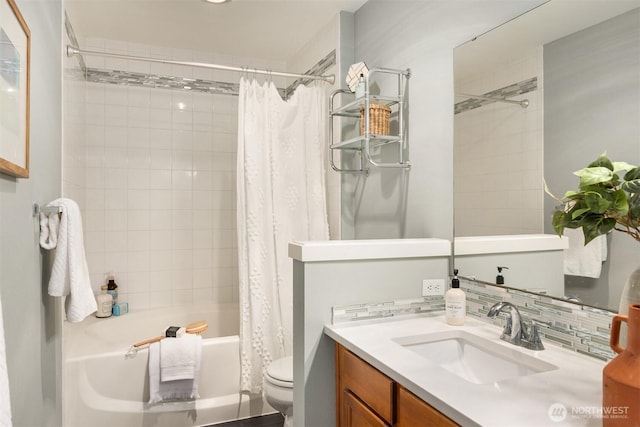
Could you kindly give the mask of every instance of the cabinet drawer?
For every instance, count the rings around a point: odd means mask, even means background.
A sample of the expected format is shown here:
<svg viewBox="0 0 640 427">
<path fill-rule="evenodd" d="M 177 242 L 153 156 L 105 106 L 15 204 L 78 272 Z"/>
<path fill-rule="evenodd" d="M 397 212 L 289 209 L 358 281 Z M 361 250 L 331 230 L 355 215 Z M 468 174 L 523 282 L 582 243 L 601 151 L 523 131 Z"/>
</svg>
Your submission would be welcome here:
<svg viewBox="0 0 640 427">
<path fill-rule="evenodd" d="M 339 345 L 337 347 L 338 371 L 340 375 L 340 382 L 341 392 L 345 390 L 350 390 L 384 420 L 389 424 L 393 424 L 393 418 L 394 382 L 383 374 L 343 347 Z"/>
<path fill-rule="evenodd" d="M 352 392 L 345 390 L 343 393 L 343 406 L 342 411 L 344 419 L 341 424 L 347 427 L 389 427 L 389 425 L 357 398 Z"/>
<path fill-rule="evenodd" d="M 417 420 L 420 420 L 420 425 L 427 427 L 454 427 L 458 425 L 447 417 L 399 385 L 398 384 L 396 396 L 397 401 L 396 412 L 397 419 L 395 427 L 411 427 L 416 426 Z"/>
</svg>

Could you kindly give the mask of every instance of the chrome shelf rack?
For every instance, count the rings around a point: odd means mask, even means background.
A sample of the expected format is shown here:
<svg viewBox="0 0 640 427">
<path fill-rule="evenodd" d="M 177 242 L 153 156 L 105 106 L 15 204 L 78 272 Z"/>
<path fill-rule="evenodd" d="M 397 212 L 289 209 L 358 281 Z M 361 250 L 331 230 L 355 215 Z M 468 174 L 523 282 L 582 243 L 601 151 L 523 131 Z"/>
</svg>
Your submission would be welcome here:
<svg viewBox="0 0 640 427">
<path fill-rule="evenodd" d="M 344 96 L 355 96 L 352 92 L 346 89 L 338 89 L 331 94 L 330 100 L 329 123 L 329 158 L 332 169 L 341 173 L 368 173 L 369 166 L 384 168 L 403 168 L 407 169 L 411 166 L 408 160 L 404 158 L 406 104 L 404 98 L 406 94 L 407 81 L 410 76 L 410 70 L 402 70 L 383 68 L 373 68 L 365 77 L 365 94 L 342 105 L 336 106 L 336 96 L 340 94 L 347 94 Z M 370 109 L 370 104 L 380 104 L 392 108 L 392 115 L 397 116 L 397 133 L 393 135 L 379 135 L 370 133 L 371 126 Z M 380 73 L 395 75 L 397 79 L 397 93 L 390 95 L 370 95 L 370 88 L 371 82 L 375 81 L 375 76 Z M 364 120 L 364 134 L 345 139 L 335 140 L 335 126 L 342 121 L 335 118 L 347 118 L 356 122 L 360 120 Z M 352 151 L 356 153 L 359 165 L 358 169 L 343 169 L 335 164 L 334 155 L 334 150 Z M 383 162 L 375 158 L 372 150 L 390 144 L 397 144 L 398 152 L 396 162 Z M 360 113 L 363 108 L 364 114 Z"/>
</svg>

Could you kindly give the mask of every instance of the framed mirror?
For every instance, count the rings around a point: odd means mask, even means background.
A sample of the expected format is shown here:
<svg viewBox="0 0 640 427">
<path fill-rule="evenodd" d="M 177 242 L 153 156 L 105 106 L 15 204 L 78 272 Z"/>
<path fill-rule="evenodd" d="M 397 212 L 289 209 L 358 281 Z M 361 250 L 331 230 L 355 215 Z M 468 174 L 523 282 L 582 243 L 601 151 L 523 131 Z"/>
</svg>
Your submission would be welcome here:
<svg viewBox="0 0 640 427">
<path fill-rule="evenodd" d="M 566 191 L 577 189 L 579 179 L 572 173 L 585 167 L 605 151 L 612 160 L 640 165 L 640 0 L 597 0 L 586 2 L 552 0 L 456 48 L 454 52 L 455 72 L 454 160 L 455 240 L 488 236 L 533 236 L 558 239 L 551 225 L 552 215 L 559 203 L 544 193 L 544 181 L 555 195 L 562 196 Z M 602 257 L 592 265 L 596 272 L 571 271 L 566 275 L 566 260 L 562 260 L 559 269 L 530 251 L 515 260 L 513 252 L 494 253 L 492 258 L 478 259 L 475 267 L 460 271 L 461 275 L 492 283 L 502 274 L 505 285 L 567 299 L 617 312 L 621 293 L 627 279 L 640 264 L 640 243 L 625 234 L 614 231 L 602 239 L 597 253 Z M 524 285 L 528 275 L 547 272 L 546 278 Z M 455 264 L 462 259 L 454 247 Z M 567 251 L 560 249 L 556 255 L 566 257 Z M 500 275 L 497 271 L 498 266 L 507 267 Z"/>
</svg>

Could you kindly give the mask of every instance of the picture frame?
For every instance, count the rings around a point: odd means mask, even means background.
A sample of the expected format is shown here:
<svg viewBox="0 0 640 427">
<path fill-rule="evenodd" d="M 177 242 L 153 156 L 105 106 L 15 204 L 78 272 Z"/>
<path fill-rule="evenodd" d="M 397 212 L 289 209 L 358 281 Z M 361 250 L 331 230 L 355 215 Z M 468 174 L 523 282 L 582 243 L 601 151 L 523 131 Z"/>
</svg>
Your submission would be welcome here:
<svg viewBox="0 0 640 427">
<path fill-rule="evenodd" d="M 14 0 L 0 0 L 0 172 L 19 178 L 29 178 L 29 128 L 30 106 L 30 31 Z"/>
</svg>

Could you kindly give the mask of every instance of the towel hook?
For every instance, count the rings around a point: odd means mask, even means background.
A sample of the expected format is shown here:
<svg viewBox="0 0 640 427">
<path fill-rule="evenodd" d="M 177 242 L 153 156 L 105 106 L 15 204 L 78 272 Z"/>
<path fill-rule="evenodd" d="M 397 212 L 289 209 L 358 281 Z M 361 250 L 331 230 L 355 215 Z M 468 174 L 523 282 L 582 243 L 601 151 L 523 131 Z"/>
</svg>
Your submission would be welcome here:
<svg viewBox="0 0 640 427">
<path fill-rule="evenodd" d="M 62 207 L 60 206 L 46 206 L 42 207 L 36 202 L 34 202 L 32 206 L 32 216 L 34 217 L 39 216 L 40 213 L 49 214 L 54 213 L 58 213 L 58 214 L 62 213 Z"/>
</svg>

